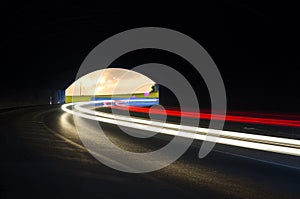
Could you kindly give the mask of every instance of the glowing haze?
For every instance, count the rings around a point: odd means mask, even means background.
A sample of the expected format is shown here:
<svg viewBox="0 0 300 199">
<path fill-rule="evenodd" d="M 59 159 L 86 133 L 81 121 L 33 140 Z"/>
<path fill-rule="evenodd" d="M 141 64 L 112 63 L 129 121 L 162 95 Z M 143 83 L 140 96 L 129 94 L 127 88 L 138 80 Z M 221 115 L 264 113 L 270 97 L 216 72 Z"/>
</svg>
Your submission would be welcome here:
<svg viewBox="0 0 300 199">
<path fill-rule="evenodd" d="M 129 70 L 118 68 L 108 68 L 110 69 L 105 69 L 92 72 L 80 78 L 69 86 L 66 90 L 66 96 L 101 95 L 123 94 L 136 93 L 144 93 L 149 92 L 153 89 L 151 87 L 155 84 L 152 80 L 145 76 L 139 73 Z"/>
</svg>

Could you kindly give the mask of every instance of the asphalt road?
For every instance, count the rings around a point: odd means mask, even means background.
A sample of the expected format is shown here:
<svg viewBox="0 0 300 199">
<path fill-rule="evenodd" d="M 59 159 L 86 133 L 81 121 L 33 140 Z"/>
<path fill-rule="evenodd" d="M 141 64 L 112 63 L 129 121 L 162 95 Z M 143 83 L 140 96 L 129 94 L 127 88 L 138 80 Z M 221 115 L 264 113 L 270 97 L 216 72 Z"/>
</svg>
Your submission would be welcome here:
<svg viewBox="0 0 300 199">
<path fill-rule="evenodd" d="M 0 110 L 0 143 L 1 163 L 0 198 L 300 198 L 300 169 L 294 168 L 300 165 L 300 158 L 296 157 L 218 145 L 214 149 L 208 156 L 203 159 L 198 158 L 200 142 L 195 142 L 181 158 L 169 166 L 158 171 L 142 174 L 130 174 L 114 170 L 100 163 L 83 147 L 75 129 L 72 115 L 62 111 L 59 106 L 39 106 L 23 108 Z M 142 152 L 159 148 L 167 143 L 168 138 L 163 136 L 154 137 L 146 141 L 136 141 L 120 132 L 116 126 L 103 124 L 106 133 L 112 141 L 127 150 Z"/>
</svg>

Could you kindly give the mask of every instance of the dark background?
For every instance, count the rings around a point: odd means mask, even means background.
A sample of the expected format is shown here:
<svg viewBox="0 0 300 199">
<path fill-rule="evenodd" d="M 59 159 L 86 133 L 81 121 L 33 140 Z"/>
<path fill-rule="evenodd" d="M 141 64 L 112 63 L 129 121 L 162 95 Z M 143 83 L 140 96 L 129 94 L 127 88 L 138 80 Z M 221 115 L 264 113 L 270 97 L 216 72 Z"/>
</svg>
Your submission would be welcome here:
<svg viewBox="0 0 300 199">
<path fill-rule="evenodd" d="M 137 3 L 104 3 L 100 1 L 96 4 L 85 2 L 30 2 L 21 1 L 3 4 L 1 11 L 1 22 L 2 35 L 0 44 L 1 50 L 1 107 L 31 104 L 41 104 L 48 103 L 51 92 L 58 89 L 64 89 L 74 81 L 76 73 L 83 60 L 91 50 L 103 40 L 119 32 L 133 28 L 149 26 L 165 27 L 179 31 L 191 37 L 200 43 L 209 53 L 217 65 L 224 80 L 230 110 L 241 110 L 296 113 L 300 113 L 298 90 L 299 63 L 299 7 L 288 2 L 280 3 L 252 3 L 252 1 L 205 1 L 195 4 L 191 4 L 187 2 L 177 3 L 166 3 L 150 1 L 141 1 Z M 191 76 L 191 66 L 180 58 L 170 53 L 151 50 L 145 50 L 126 54 L 113 63 L 111 67 L 119 67 L 130 68 L 136 65 L 149 62 L 157 62 L 167 64 L 181 72 L 188 77 L 198 94 L 203 107 L 207 108 L 209 104 L 206 88 L 200 77 Z"/>
</svg>

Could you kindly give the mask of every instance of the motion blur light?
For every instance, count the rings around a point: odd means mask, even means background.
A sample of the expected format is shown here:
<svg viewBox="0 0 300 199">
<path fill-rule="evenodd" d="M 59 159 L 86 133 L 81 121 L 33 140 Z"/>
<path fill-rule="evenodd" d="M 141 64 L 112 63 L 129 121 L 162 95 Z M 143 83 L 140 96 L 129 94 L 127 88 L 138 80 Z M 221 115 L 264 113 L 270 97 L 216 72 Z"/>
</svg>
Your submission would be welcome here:
<svg viewBox="0 0 300 199">
<path fill-rule="evenodd" d="M 85 105 L 90 107 L 95 103 L 99 104 L 99 101 L 92 102 L 85 102 L 65 104 L 61 107 L 65 111 L 76 116 L 97 121 L 106 122 L 106 123 L 115 124 L 137 129 L 157 132 L 159 130 L 160 133 L 165 134 L 172 135 L 199 140 L 206 140 L 206 134 L 210 134 L 212 136 L 216 136 L 220 135 L 222 136 L 218 139 L 218 143 L 228 145 L 260 150 L 273 152 L 292 155 L 300 156 L 300 142 L 299 140 L 269 136 L 237 132 L 203 128 L 197 127 L 197 133 L 191 133 L 194 129 L 194 127 L 174 124 L 165 122 L 153 121 L 145 119 L 128 117 L 129 116 L 116 115 L 92 110 L 88 108 L 84 108 Z M 68 109 L 69 106 L 74 106 L 76 111 Z M 113 100 L 109 101 L 113 103 Z M 145 99 L 141 101 L 148 100 Z M 128 103 L 127 101 L 124 103 Z"/>
</svg>

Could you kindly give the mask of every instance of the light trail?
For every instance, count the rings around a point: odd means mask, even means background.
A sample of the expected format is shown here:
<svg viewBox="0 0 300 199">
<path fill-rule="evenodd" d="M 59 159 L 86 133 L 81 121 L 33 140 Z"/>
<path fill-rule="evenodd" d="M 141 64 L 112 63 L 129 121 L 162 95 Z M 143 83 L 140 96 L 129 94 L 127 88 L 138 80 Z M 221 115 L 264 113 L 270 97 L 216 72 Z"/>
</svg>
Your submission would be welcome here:
<svg viewBox="0 0 300 199">
<path fill-rule="evenodd" d="M 107 123 L 148 131 L 157 132 L 170 135 L 199 140 L 213 141 L 222 144 L 265 151 L 300 156 L 300 140 L 276 137 L 272 136 L 258 135 L 246 133 L 220 130 L 197 127 L 174 124 L 166 122 L 154 121 L 147 119 L 138 118 L 127 116 L 101 112 L 97 111 L 91 109 L 92 105 L 108 103 L 115 104 L 115 100 L 104 100 L 100 101 L 80 102 L 61 105 L 62 109 L 67 112 L 76 116 Z M 150 99 L 134 99 L 137 101 L 139 100 L 144 101 Z M 69 110 L 69 106 L 73 106 L 74 110 Z M 125 105 L 129 100 L 124 100 Z M 119 99 L 117 103 L 121 103 Z M 91 107 L 87 108 L 87 106 Z"/>
<path fill-rule="evenodd" d="M 225 117 L 225 121 L 246 123 L 263 124 L 281 126 L 296 127 L 300 127 L 300 120 L 282 119 L 269 118 L 257 117 L 252 116 L 252 117 L 247 116 L 231 115 L 226 115 Z M 151 111 L 152 114 L 158 114 L 162 115 L 167 114 L 168 116 L 185 117 L 194 118 L 205 119 L 210 120 L 210 119 L 214 120 L 218 120 L 223 119 L 223 116 L 218 115 L 214 114 L 204 113 L 191 112 L 174 110 L 164 110 L 152 108 Z M 122 110 L 128 110 L 134 112 L 148 113 L 149 112 L 149 108 L 145 107 L 134 107 L 136 106 L 125 107 L 119 106 L 115 106 L 111 108 Z"/>
</svg>

